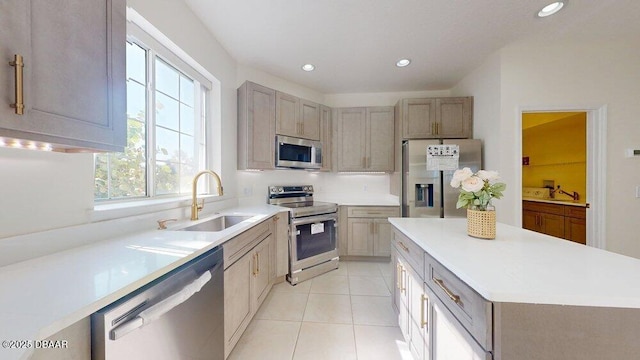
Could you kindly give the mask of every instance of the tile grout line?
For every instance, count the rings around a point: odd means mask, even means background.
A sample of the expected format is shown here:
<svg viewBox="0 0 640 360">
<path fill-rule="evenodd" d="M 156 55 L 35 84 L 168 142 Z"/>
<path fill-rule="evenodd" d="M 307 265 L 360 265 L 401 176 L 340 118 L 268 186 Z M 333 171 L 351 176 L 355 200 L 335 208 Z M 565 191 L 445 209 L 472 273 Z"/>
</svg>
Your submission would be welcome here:
<svg viewBox="0 0 640 360">
<path fill-rule="evenodd" d="M 307 293 L 307 298 L 305 306 L 305 310 L 303 312 L 302 319 L 299 321 L 298 334 L 297 334 L 293 349 L 293 353 L 291 355 L 291 360 L 293 360 L 297 349 L 301 331 L 304 320 L 304 316 L 306 312 L 309 301 L 309 297 L 310 293 Z"/>
</svg>

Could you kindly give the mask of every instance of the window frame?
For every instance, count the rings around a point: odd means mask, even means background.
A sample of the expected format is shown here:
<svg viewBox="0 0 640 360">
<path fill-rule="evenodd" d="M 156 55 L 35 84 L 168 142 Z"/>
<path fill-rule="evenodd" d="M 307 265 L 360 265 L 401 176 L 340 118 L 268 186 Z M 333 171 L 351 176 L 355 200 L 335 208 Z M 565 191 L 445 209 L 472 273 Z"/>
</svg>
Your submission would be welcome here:
<svg viewBox="0 0 640 360">
<path fill-rule="evenodd" d="M 127 7 L 127 35 L 126 40 L 140 46 L 147 52 L 146 61 L 147 69 L 146 90 L 146 131 L 152 131 L 145 137 L 153 139 L 153 145 L 147 140 L 146 148 L 147 164 L 155 164 L 156 159 L 155 154 L 155 109 L 151 109 L 155 101 L 155 86 L 149 86 L 149 82 L 155 82 L 155 60 L 156 56 L 161 60 L 175 68 L 179 72 L 193 80 L 200 88 L 196 93 L 195 100 L 204 112 L 198 112 L 200 117 L 205 117 L 204 129 L 194 130 L 201 135 L 193 140 L 199 144 L 204 143 L 204 149 L 199 145 L 199 152 L 205 155 L 205 162 L 200 159 L 200 166 L 206 169 L 211 169 L 215 171 L 223 178 L 221 170 L 222 161 L 221 156 L 221 84 L 212 74 L 133 9 Z M 144 207 L 139 213 L 152 211 L 149 205 L 158 204 L 157 209 L 163 209 L 188 205 L 191 194 L 177 194 L 155 195 L 153 168 L 147 166 L 146 173 L 147 179 L 146 184 L 147 192 L 146 196 L 141 196 L 113 199 L 93 199 L 94 207 L 92 218 L 96 221 L 119 217 L 118 210 L 123 208 L 122 215 L 126 216 L 137 213 L 133 208 Z M 216 195 L 211 183 L 206 180 L 206 188 L 200 187 L 200 191 L 205 190 L 212 195 L 204 195 L 209 200 L 223 200 L 225 197 Z M 196 126 L 203 127 L 203 121 L 196 121 Z M 207 90 L 203 99 L 202 87 Z"/>
</svg>

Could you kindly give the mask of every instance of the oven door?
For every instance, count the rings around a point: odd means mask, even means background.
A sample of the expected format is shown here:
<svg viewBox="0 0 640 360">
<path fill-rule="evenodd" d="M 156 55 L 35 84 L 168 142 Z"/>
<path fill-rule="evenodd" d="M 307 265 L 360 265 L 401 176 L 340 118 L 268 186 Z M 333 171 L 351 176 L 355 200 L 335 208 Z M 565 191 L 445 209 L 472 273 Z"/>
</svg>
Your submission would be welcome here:
<svg viewBox="0 0 640 360">
<path fill-rule="evenodd" d="M 338 256 L 337 225 L 337 213 L 326 214 L 292 219 L 290 243 L 290 272 L 292 273 L 330 260 Z"/>
</svg>

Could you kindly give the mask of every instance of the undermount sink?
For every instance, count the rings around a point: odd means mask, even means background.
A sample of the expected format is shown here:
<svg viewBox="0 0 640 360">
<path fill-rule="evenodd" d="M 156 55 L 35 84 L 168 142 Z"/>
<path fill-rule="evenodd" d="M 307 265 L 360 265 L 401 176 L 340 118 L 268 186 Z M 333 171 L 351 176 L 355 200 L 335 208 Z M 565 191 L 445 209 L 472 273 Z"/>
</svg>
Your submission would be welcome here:
<svg viewBox="0 0 640 360">
<path fill-rule="evenodd" d="M 183 228 L 176 230 L 185 231 L 205 231 L 214 232 L 221 231 L 228 228 L 238 224 L 245 220 L 250 219 L 254 215 L 223 215 L 206 221 L 193 225 Z"/>
</svg>

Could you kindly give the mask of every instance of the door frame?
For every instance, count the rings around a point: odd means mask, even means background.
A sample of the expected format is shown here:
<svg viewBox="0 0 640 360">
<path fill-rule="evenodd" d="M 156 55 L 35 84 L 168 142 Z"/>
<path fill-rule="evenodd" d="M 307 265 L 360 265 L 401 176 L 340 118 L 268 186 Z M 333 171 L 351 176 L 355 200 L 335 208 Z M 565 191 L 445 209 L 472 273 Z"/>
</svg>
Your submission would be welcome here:
<svg viewBox="0 0 640 360">
<path fill-rule="evenodd" d="M 520 106 L 517 110 L 516 133 L 515 138 L 516 150 L 514 154 L 514 160 L 517 184 L 522 184 L 522 114 L 533 112 L 586 112 L 587 116 L 587 180 L 587 197 L 590 208 L 586 213 L 587 219 L 587 245 L 606 250 L 606 176 L 607 160 L 606 156 L 607 118 L 607 105 L 600 106 Z M 520 213 L 518 221 L 522 227 L 522 205 L 518 206 Z M 522 195 L 520 191 L 516 196 L 516 200 L 520 205 L 522 202 Z"/>
</svg>

